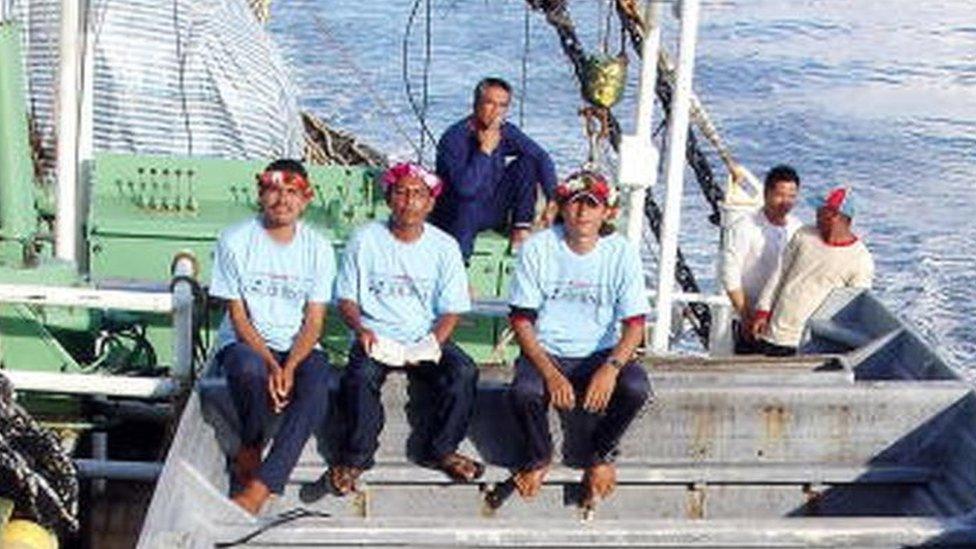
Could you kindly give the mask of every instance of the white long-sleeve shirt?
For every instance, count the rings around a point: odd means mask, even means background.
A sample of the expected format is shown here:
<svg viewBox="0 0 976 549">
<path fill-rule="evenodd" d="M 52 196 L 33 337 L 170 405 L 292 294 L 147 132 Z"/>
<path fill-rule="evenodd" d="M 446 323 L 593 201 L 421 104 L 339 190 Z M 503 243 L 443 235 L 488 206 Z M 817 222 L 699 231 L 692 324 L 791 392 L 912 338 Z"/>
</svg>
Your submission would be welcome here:
<svg viewBox="0 0 976 549">
<path fill-rule="evenodd" d="M 844 287 L 871 287 L 874 271 L 874 263 L 869 251 L 859 238 L 847 245 L 830 245 L 823 240 L 815 226 L 806 226 L 797 231 L 784 252 L 782 266 L 768 282 L 761 293 L 756 309 L 770 313 L 767 333 L 759 335 L 762 339 L 778 345 L 796 347 L 799 343 L 805 323 L 833 289 Z"/>
<path fill-rule="evenodd" d="M 761 209 L 739 219 L 730 227 L 727 246 L 723 252 L 721 277 L 723 286 L 727 292 L 742 290 L 745 295 L 747 304 L 750 309 L 754 308 L 765 283 L 776 272 L 784 250 L 797 230 L 802 226 L 801 220 L 791 214 L 786 215 L 785 225 L 776 225 L 770 222 L 763 210 Z"/>
</svg>

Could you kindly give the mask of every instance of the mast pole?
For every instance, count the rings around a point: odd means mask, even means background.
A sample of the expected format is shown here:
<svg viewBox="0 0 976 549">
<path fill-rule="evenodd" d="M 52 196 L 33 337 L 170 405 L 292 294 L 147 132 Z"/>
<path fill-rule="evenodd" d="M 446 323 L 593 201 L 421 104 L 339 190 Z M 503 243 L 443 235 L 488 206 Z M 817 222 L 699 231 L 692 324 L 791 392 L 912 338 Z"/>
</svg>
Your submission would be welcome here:
<svg viewBox="0 0 976 549">
<path fill-rule="evenodd" d="M 77 263 L 77 201 L 79 128 L 81 83 L 81 52 L 82 48 L 81 9 L 79 0 L 61 0 L 61 14 L 57 105 L 57 216 L 55 224 L 55 254 L 58 259 Z"/>
<path fill-rule="evenodd" d="M 682 193 L 692 88 L 692 83 L 700 4 L 699 0 L 682 0 L 680 4 L 680 31 L 676 85 L 669 118 L 667 159 L 666 166 L 666 193 L 662 226 L 657 294 L 655 327 L 652 340 L 652 351 L 662 354 L 668 351 L 672 318 L 672 306 L 674 295 L 675 275 Z"/>
</svg>

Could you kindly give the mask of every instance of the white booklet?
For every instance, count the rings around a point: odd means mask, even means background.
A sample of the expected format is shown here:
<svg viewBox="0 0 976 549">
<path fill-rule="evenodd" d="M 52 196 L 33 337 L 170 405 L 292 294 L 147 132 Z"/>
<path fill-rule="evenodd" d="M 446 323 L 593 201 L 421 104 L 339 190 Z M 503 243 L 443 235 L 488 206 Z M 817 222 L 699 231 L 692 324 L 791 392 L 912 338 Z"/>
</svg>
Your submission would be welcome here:
<svg viewBox="0 0 976 549">
<path fill-rule="evenodd" d="M 377 335 L 376 340 L 371 347 L 369 355 L 372 359 L 390 366 L 402 366 L 410 364 L 415 364 L 426 361 L 439 362 L 441 355 L 440 346 L 433 334 L 429 334 L 416 342 L 406 345 L 392 339 Z"/>
</svg>

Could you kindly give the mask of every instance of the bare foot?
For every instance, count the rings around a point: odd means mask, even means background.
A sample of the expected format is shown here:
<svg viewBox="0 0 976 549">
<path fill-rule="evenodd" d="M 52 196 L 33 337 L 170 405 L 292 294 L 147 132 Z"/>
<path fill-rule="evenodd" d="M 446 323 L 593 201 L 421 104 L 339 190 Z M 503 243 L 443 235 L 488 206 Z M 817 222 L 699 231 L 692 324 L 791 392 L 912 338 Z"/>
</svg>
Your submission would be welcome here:
<svg viewBox="0 0 976 549">
<path fill-rule="evenodd" d="M 547 463 L 534 469 L 522 470 L 518 471 L 513 475 L 513 479 L 516 489 L 521 497 L 528 499 L 536 496 L 539 492 L 549 469 L 549 464 Z"/>
<path fill-rule="evenodd" d="M 252 479 L 245 487 L 244 489 L 232 498 L 235 503 L 252 515 L 256 515 L 264 503 L 270 496 L 270 492 L 267 486 L 259 479 Z"/>
<path fill-rule="evenodd" d="M 614 490 L 616 486 L 616 469 L 614 464 L 610 463 L 598 463 L 587 468 L 584 473 L 582 481 L 584 492 L 583 507 L 591 507 L 599 500 L 608 497 Z"/>
<path fill-rule="evenodd" d="M 259 444 L 258 446 L 242 446 L 234 458 L 233 462 L 232 473 L 237 484 L 242 487 L 247 486 L 254 478 L 261 464 L 261 458 L 262 448 Z"/>
</svg>

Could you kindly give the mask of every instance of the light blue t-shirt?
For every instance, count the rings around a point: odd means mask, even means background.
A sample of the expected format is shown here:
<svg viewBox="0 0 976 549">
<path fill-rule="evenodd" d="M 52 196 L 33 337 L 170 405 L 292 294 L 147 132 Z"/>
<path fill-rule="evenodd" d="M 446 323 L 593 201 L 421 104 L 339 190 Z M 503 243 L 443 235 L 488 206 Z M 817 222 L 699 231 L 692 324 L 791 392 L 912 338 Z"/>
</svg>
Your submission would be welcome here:
<svg viewBox="0 0 976 549">
<path fill-rule="evenodd" d="M 245 302 L 252 324 L 271 349 L 283 352 L 289 351 L 303 323 L 306 302 L 323 303 L 330 302 L 335 270 L 335 257 L 331 243 L 309 226 L 299 223 L 292 241 L 286 245 L 276 242 L 268 235 L 259 217 L 239 223 L 224 230 L 221 234 L 215 248 L 210 295 L 228 300 L 241 300 Z M 238 340 L 229 318 L 226 314 L 217 334 L 217 350 Z"/>
<path fill-rule="evenodd" d="M 363 325 L 380 335 L 404 343 L 412 343 L 429 333 L 438 317 L 444 314 L 462 314 L 471 309 L 466 272 L 457 242 L 453 238 L 431 224 L 426 224 L 419 240 L 408 243 L 397 240 L 390 231 L 386 222 L 376 221 L 358 229 L 347 242 L 336 281 L 335 300 L 346 299 L 357 303 L 361 309 Z"/>
<path fill-rule="evenodd" d="M 584 255 L 575 254 L 566 244 L 563 226 L 557 225 L 531 236 L 522 247 L 510 288 L 510 306 L 537 310 L 538 316 L 535 325 L 538 339 L 545 350 L 554 356 L 579 358 L 615 346 L 620 337 L 620 321 L 626 318 L 649 313 L 649 302 L 646 295 L 642 266 L 636 249 L 621 235 L 615 234 L 600 238 L 595 248 Z"/>
</svg>

